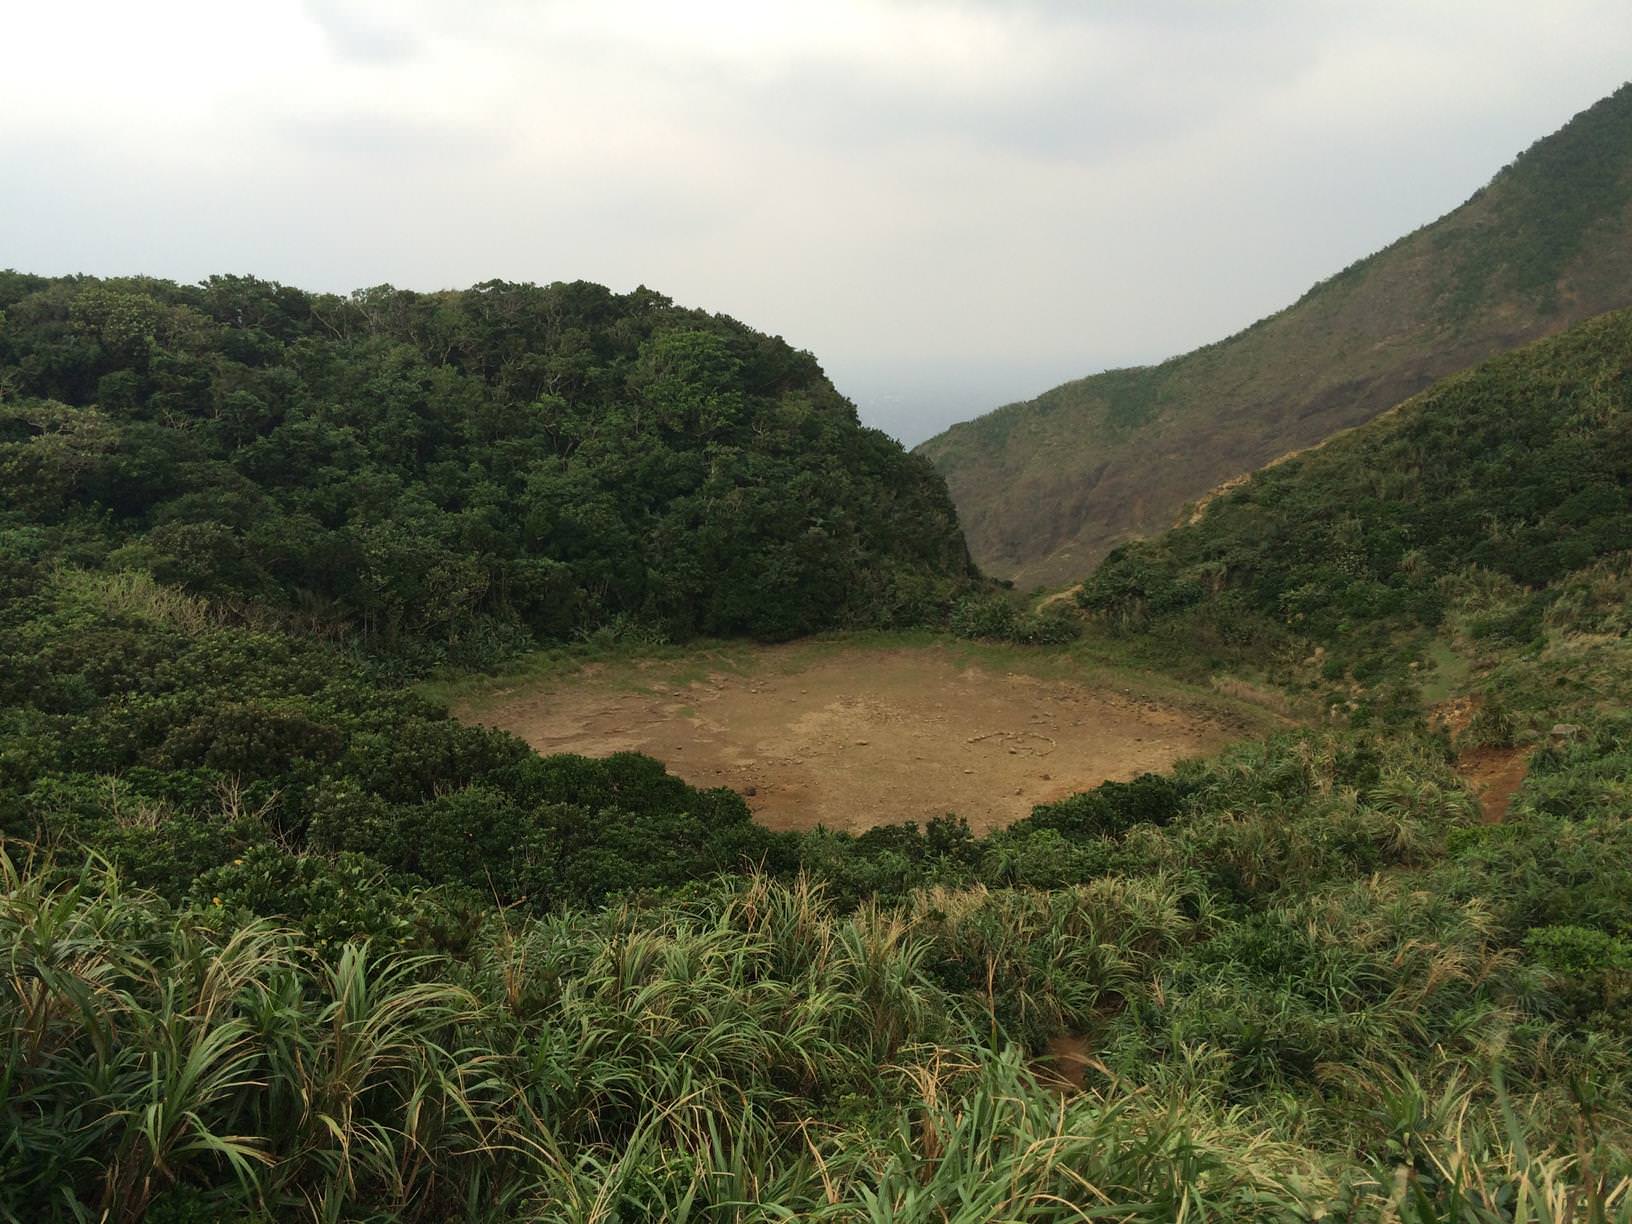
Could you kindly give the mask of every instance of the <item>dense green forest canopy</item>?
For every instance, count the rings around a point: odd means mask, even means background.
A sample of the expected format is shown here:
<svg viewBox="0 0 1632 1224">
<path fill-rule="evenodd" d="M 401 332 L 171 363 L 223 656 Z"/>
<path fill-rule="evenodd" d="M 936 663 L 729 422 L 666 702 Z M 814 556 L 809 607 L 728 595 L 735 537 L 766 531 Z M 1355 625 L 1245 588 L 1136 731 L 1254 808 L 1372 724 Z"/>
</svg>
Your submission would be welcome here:
<svg viewBox="0 0 1632 1224">
<path fill-rule="evenodd" d="M 91 564 L 150 571 L 158 580 L 216 600 L 269 604 L 333 632 L 358 631 L 377 642 L 427 642 L 474 659 L 533 637 L 558 638 L 611 623 L 639 623 L 654 631 L 784 637 L 840 625 L 910 622 L 941 613 L 970 566 L 942 481 L 881 432 L 864 428 L 809 355 L 721 316 L 681 308 L 646 288 L 620 295 L 586 282 L 545 286 L 490 282 L 462 292 L 420 294 L 382 286 L 339 298 L 223 275 L 193 287 L 146 279 L 44 278 L 4 272 L 0 277 L 0 517 L 48 533 L 53 552 Z"/>
</svg>

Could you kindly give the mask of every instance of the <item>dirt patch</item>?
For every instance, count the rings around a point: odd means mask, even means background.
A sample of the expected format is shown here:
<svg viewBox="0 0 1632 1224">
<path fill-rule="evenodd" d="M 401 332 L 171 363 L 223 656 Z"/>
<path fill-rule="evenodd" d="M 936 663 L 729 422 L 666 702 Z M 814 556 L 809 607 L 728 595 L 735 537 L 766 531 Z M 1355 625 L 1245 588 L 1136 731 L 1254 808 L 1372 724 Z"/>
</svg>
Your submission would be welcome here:
<svg viewBox="0 0 1632 1224">
<path fill-rule="evenodd" d="M 1454 741 L 1466 732 L 1481 705 L 1480 698 L 1473 696 L 1461 696 L 1437 703 L 1429 710 L 1429 722 L 1434 729 L 1444 731 Z"/>
<path fill-rule="evenodd" d="M 1512 800 L 1527 776 L 1529 750 L 1525 748 L 1487 748 L 1466 751 L 1458 757 L 1457 768 L 1479 800 L 1485 823 L 1498 823 L 1505 818 Z"/>
<path fill-rule="evenodd" d="M 663 665 L 581 675 L 568 687 L 545 682 L 504 692 L 455 713 L 468 720 L 510 730 L 541 752 L 602 756 L 621 751 L 648 753 L 694 786 L 729 786 L 745 796 L 757 819 L 772 829 L 859 829 L 956 813 L 981 832 L 1028 815 L 1032 807 L 1114 780 L 1169 768 L 1178 758 L 1214 752 L 1239 734 L 1222 718 L 1135 695 L 973 663 L 942 646 L 809 652 L 794 646 L 754 650 L 742 671 L 713 670 L 687 680 L 665 679 Z"/>
<path fill-rule="evenodd" d="M 1485 823 L 1499 823 L 1506 817 L 1513 798 L 1527 777 L 1530 749 L 1525 747 L 1502 747 L 1484 746 L 1461 750 L 1456 761 L 1456 769 L 1480 802 Z M 1431 725 L 1448 733 L 1454 740 L 1466 733 L 1482 703 L 1477 696 L 1463 696 L 1439 703 L 1430 712 Z"/>
<path fill-rule="evenodd" d="M 1062 1095 L 1072 1095 L 1084 1091 L 1088 1069 L 1098 1069 L 1101 1065 L 1095 1057 L 1088 1039 L 1083 1035 L 1063 1034 L 1050 1039 L 1041 1054 L 1032 1061 L 1031 1067 L 1040 1084 Z"/>
</svg>

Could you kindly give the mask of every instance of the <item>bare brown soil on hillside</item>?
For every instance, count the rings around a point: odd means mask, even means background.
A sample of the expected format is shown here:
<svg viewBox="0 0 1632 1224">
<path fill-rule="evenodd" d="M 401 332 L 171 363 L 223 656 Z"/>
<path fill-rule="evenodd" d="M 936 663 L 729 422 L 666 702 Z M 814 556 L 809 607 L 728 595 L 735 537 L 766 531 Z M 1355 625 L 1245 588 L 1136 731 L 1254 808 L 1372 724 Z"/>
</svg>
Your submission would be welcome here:
<svg viewBox="0 0 1632 1224">
<path fill-rule="evenodd" d="M 1040 1084 L 1062 1095 L 1067 1096 L 1082 1092 L 1086 1085 L 1086 1074 L 1089 1069 L 1098 1069 L 1103 1065 L 1094 1056 L 1091 1045 L 1085 1036 L 1074 1034 L 1061 1034 L 1049 1040 L 1040 1056 L 1032 1060 L 1032 1069 Z"/>
<path fill-rule="evenodd" d="M 1527 778 L 1529 750 L 1522 748 L 1480 748 L 1461 753 L 1457 761 L 1457 769 L 1470 786 L 1480 803 L 1485 823 L 1499 823 L 1506 818 L 1512 800 Z"/>
<path fill-rule="evenodd" d="M 754 650 L 746 665 L 701 670 L 689 679 L 673 679 L 674 664 L 629 665 L 500 691 L 455 712 L 464 718 L 514 732 L 543 754 L 568 752 L 599 756 L 628 750 L 652 755 L 695 786 L 728 786 L 744 795 L 760 822 L 777 829 L 829 828 L 853 830 L 956 813 L 981 832 L 1028 815 L 1033 805 L 1061 798 L 1101 783 L 1166 769 L 1182 757 L 1211 753 L 1240 734 L 1224 716 L 1060 678 L 1045 678 L 969 661 L 948 648 L 929 646 L 811 652 L 794 646 Z"/>
<path fill-rule="evenodd" d="M 1463 749 L 1457 757 L 1456 768 L 1479 801 L 1485 823 L 1499 823 L 1506 818 L 1513 798 L 1526 780 L 1530 748 L 1483 746 Z M 1463 696 L 1443 702 L 1433 708 L 1430 715 L 1432 722 L 1455 737 L 1462 735 L 1470 725 L 1481 704 L 1479 698 Z"/>
</svg>

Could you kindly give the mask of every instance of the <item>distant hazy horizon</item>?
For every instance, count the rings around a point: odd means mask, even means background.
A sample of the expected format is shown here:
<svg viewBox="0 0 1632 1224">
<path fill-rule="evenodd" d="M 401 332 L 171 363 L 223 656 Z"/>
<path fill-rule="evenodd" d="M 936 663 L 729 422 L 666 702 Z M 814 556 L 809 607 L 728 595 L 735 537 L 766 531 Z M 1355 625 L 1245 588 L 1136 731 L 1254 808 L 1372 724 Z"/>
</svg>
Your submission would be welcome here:
<svg viewBox="0 0 1632 1224">
<path fill-rule="evenodd" d="M 0 85 L 0 155 L 12 172 L 0 203 L 0 265 L 41 273 L 146 274 L 182 281 L 233 271 L 336 292 L 384 282 L 426 290 L 488 280 L 593 280 L 623 291 L 643 283 L 685 304 L 729 314 L 813 352 L 867 421 L 913 445 L 950 424 L 1106 367 L 1154 361 L 1221 337 L 1292 301 L 1312 283 L 1456 206 L 1522 149 L 1622 83 L 1632 39 L 1632 6 L 1596 1 L 1371 5 L 1154 3 L 1133 8 L 1048 2 L 712 2 L 699 5 L 337 0 L 252 7 L 166 0 L 142 7 L 73 1 L 20 8 L 8 20 L 14 54 Z"/>
</svg>

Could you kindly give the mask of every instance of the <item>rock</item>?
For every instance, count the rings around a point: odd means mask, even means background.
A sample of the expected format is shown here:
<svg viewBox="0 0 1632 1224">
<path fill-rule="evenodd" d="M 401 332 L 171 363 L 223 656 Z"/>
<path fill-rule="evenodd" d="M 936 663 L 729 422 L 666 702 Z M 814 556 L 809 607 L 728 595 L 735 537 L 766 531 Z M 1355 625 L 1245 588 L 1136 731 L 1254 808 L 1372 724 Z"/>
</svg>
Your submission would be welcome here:
<svg viewBox="0 0 1632 1224">
<path fill-rule="evenodd" d="M 1574 724 L 1558 723 L 1551 728 L 1550 737 L 1555 740 L 1565 740 L 1572 739 L 1582 734 L 1584 728 L 1579 725 Z"/>
<path fill-rule="evenodd" d="M 742 793 L 745 797 L 754 797 L 758 795 L 757 787 L 750 785 L 743 790 Z"/>
<path fill-rule="evenodd" d="M 855 746 L 869 746 L 870 741 L 863 739 L 859 739 L 855 741 Z"/>
</svg>

